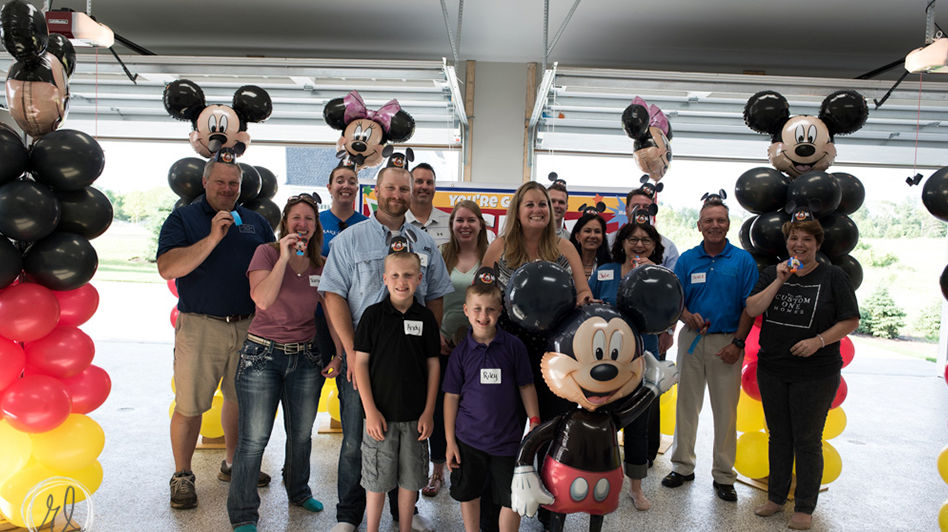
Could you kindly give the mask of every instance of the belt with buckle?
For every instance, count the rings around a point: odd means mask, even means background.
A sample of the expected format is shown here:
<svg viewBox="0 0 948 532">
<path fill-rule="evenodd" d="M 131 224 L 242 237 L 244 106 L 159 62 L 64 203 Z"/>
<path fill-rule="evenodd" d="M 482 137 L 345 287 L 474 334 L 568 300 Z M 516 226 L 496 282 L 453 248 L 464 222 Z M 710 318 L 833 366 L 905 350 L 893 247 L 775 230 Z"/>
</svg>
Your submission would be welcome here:
<svg viewBox="0 0 948 532">
<path fill-rule="evenodd" d="M 248 333 L 246 338 L 251 342 L 268 347 L 272 346 L 275 349 L 281 350 L 286 354 L 297 354 L 308 348 L 312 342 L 292 343 L 285 344 L 276 342 Z"/>
<path fill-rule="evenodd" d="M 228 323 L 231 323 L 245 320 L 253 317 L 253 314 L 234 315 L 226 316 L 216 316 L 207 314 L 207 317 L 217 320 L 224 321 Z"/>
</svg>

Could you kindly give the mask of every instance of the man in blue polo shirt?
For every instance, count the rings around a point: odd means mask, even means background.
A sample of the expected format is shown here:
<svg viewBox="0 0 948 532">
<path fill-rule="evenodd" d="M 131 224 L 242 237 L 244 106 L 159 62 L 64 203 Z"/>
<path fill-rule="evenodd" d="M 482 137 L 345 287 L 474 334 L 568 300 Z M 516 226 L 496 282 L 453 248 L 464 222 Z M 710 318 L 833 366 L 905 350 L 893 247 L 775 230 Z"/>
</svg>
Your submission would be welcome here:
<svg viewBox="0 0 948 532">
<path fill-rule="evenodd" d="M 754 321 L 744 311 L 746 299 L 757 282 L 758 270 L 755 262 L 749 253 L 730 244 L 726 237 L 729 227 L 728 208 L 717 194 L 708 196 L 699 214 L 698 227 L 704 242 L 680 255 L 674 270 L 684 289 L 685 308 L 680 319 L 684 324 L 678 338 L 679 351 L 677 361 L 680 372 L 674 441 L 671 458 L 674 470 L 661 481 L 664 486 L 674 488 L 694 479 L 697 424 L 707 383 L 714 419 L 713 486 L 718 497 L 726 501 L 737 501 L 737 495 L 733 485 L 736 475 L 733 469 L 736 451 L 736 409 L 740 393 L 744 341 Z"/>
<path fill-rule="evenodd" d="M 179 314 L 175 329 L 174 372 L 176 405 L 171 421 L 171 441 L 176 470 L 171 480 L 171 507 L 179 509 L 196 508 L 197 500 L 191 463 L 202 421 L 202 414 L 210 409 L 219 381 L 224 399 L 221 417 L 225 435 L 226 457 L 218 477 L 222 480 L 230 481 L 230 466 L 237 443 L 238 411 L 234 379 L 239 358 L 238 352 L 245 339 L 255 307 L 251 298 L 246 271 L 256 248 L 261 244 L 274 241 L 273 231 L 264 218 L 256 213 L 235 204 L 240 193 L 241 171 L 233 154 L 225 149 L 206 165 L 203 176 L 205 195 L 200 202 L 174 210 L 162 226 L 158 242 L 157 267 L 163 279 L 176 279 L 179 296 Z M 261 473 L 260 486 L 269 483 L 269 476 Z"/>
<path fill-rule="evenodd" d="M 383 300 L 388 292 L 383 282 L 384 260 L 388 252 L 387 237 L 391 235 L 412 235 L 415 241 L 411 250 L 418 254 L 421 262 L 422 278 L 415 294 L 416 298 L 433 312 L 440 328 L 444 295 L 454 290 L 442 257 L 431 237 L 405 221 L 411 194 L 411 174 L 403 168 L 387 167 L 379 173 L 375 190 L 379 208 L 369 219 L 343 231 L 334 240 L 323 272 L 319 290 L 323 295 L 327 314 L 337 334 L 345 355 L 342 360 L 334 359 L 330 367 L 337 376 L 343 437 L 338 466 L 338 488 L 337 523 L 331 532 L 352 532 L 359 526 L 365 513 L 366 501 L 365 491 L 361 486 L 361 444 L 363 433 L 363 415 L 361 401 L 354 378 L 354 333 L 366 308 Z M 418 514 L 412 517 L 413 530 L 431 530 L 430 524 Z"/>
</svg>

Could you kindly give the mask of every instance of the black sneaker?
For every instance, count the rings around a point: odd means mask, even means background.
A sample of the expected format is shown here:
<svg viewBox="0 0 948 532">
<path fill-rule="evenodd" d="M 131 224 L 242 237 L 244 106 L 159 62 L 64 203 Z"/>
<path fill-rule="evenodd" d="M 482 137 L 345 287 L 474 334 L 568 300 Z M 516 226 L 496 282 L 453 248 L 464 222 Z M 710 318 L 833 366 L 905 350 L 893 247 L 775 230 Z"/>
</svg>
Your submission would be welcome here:
<svg viewBox="0 0 948 532">
<path fill-rule="evenodd" d="M 232 467 L 227 467 L 226 460 L 222 461 L 220 472 L 218 475 L 218 479 L 225 482 L 231 482 L 231 477 Z M 258 478 L 257 487 L 266 487 L 271 481 L 271 477 L 267 474 L 261 471 Z"/>
<path fill-rule="evenodd" d="M 171 507 L 177 509 L 194 509 L 197 505 L 197 499 L 195 487 L 195 475 L 191 472 L 178 472 L 173 475 L 170 481 L 170 491 L 171 489 L 170 503 Z"/>
</svg>

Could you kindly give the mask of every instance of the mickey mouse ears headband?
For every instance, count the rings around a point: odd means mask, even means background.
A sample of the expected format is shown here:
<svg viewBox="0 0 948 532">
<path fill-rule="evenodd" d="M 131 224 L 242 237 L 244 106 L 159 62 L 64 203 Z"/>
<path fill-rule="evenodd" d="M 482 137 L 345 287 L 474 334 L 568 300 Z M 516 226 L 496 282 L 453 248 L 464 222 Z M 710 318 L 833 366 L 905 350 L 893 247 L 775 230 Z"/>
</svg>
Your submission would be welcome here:
<svg viewBox="0 0 948 532">
<path fill-rule="evenodd" d="M 727 198 L 727 195 L 724 189 L 720 189 L 718 193 L 710 192 L 706 192 L 701 198 L 704 205 L 710 204 L 723 204 L 723 200 Z"/>
<path fill-rule="evenodd" d="M 388 249 L 388 254 L 404 252 L 412 252 L 413 243 L 417 242 L 417 236 L 411 229 L 406 229 L 404 235 L 393 234 L 390 230 L 386 236 L 386 245 Z"/>
<path fill-rule="evenodd" d="M 790 199 L 783 210 L 791 216 L 790 221 L 793 222 L 815 221 L 815 217 L 813 213 L 819 211 L 822 206 L 822 201 L 818 199 L 810 199 L 807 205 L 798 206 L 795 201 L 791 200 Z"/>
<path fill-rule="evenodd" d="M 648 175 L 642 175 L 639 182 L 643 184 L 639 188 L 640 191 L 651 199 L 655 200 L 654 199 L 655 194 L 662 191 L 664 187 L 664 183 L 652 183 Z"/>
<path fill-rule="evenodd" d="M 386 168 L 392 167 L 401 168 L 407 170 L 410 162 L 414 161 L 414 154 L 412 148 L 407 148 L 404 153 L 396 152 L 390 153 Z M 386 147 L 387 149 L 390 145 Z"/>
<path fill-rule="evenodd" d="M 226 164 L 236 164 L 237 153 L 234 149 L 230 148 L 222 148 L 214 154 L 211 159 L 211 162 L 221 163 Z"/>
<path fill-rule="evenodd" d="M 559 178 L 558 174 L 555 172 L 551 172 L 548 174 L 548 178 L 552 183 L 557 184 L 563 185 L 565 187 L 567 183 L 564 179 Z"/>
<path fill-rule="evenodd" d="M 494 269 L 488 266 L 480 267 L 475 274 L 474 279 L 472 284 L 476 286 L 497 286 L 497 282 L 496 273 Z"/>
<path fill-rule="evenodd" d="M 632 214 L 629 221 L 636 224 L 652 225 L 652 218 L 658 213 L 658 205 L 653 204 L 645 208 L 637 208 Z"/>
</svg>

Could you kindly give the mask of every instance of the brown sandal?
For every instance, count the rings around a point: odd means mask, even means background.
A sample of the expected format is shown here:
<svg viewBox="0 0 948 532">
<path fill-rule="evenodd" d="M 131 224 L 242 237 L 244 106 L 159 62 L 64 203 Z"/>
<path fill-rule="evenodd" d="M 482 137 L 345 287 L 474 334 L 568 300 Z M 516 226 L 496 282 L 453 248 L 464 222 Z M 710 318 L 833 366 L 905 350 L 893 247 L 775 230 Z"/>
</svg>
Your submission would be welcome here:
<svg viewBox="0 0 948 532">
<path fill-rule="evenodd" d="M 434 473 L 430 476 L 428 484 L 421 490 L 422 495 L 429 497 L 435 497 L 439 492 L 443 485 L 443 479 L 441 474 Z"/>
</svg>

